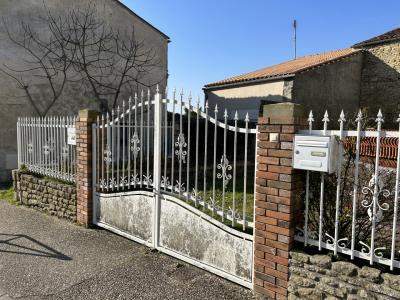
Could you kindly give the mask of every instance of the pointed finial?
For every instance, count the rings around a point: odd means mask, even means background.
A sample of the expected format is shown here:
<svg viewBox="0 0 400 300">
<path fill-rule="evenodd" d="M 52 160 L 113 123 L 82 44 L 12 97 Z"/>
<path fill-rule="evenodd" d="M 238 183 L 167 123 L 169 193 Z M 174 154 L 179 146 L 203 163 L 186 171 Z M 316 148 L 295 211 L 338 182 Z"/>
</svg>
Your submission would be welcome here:
<svg viewBox="0 0 400 300">
<path fill-rule="evenodd" d="M 314 122 L 314 117 L 313 116 L 312 109 L 309 114 L 308 121 L 309 122 Z"/>
<path fill-rule="evenodd" d="M 239 112 L 235 111 L 234 120 L 237 121 L 238 121 L 239 118 L 238 113 Z"/>
<path fill-rule="evenodd" d="M 197 96 L 197 105 L 196 103 L 197 107 L 198 109 L 200 105 L 200 96 Z"/>
<path fill-rule="evenodd" d="M 144 96 L 144 92 L 142 88 L 141 93 L 141 98 L 143 99 Z"/>
<path fill-rule="evenodd" d="M 245 118 L 245 122 L 249 122 L 250 120 L 249 119 L 249 115 L 247 111 Z"/>
<path fill-rule="evenodd" d="M 324 114 L 324 116 L 322 120 L 324 122 L 329 122 L 329 120 L 330 122 L 329 117 L 327 109 Z"/>
<path fill-rule="evenodd" d="M 188 97 L 188 101 L 190 105 L 192 98 L 192 94 L 190 90 Z"/>
<path fill-rule="evenodd" d="M 207 100 L 205 104 L 205 109 L 209 109 L 209 103 Z"/>
<path fill-rule="evenodd" d="M 225 108 L 224 113 L 224 119 L 227 120 L 228 118 L 227 108 L 226 110 Z"/>
<path fill-rule="evenodd" d="M 397 117 L 397 122 L 399 122 L 400 124 L 400 113 L 398 119 Z"/>
<path fill-rule="evenodd" d="M 184 93 L 184 91 L 182 87 L 180 94 L 181 97 L 183 97 Z"/>
<path fill-rule="evenodd" d="M 147 93 L 148 98 L 150 98 L 151 95 L 150 88 L 148 88 Z"/>
<path fill-rule="evenodd" d="M 128 104 L 130 108 L 132 100 L 132 99 L 131 95 L 128 100 Z M 135 95 L 136 97 L 136 92 Z"/>
<path fill-rule="evenodd" d="M 157 84 L 156 87 L 156 92 L 158 95 L 159 91 L 159 84 Z"/>
<path fill-rule="evenodd" d="M 216 103 L 214 112 L 217 113 L 218 111 L 218 105 Z"/>
<path fill-rule="evenodd" d="M 340 114 L 340 116 L 338 122 L 345 122 L 346 121 L 344 111 L 342 110 Z"/>
<path fill-rule="evenodd" d="M 356 121 L 359 122 L 362 120 L 363 115 L 361 110 L 360 109 L 357 115 Z"/>
<path fill-rule="evenodd" d="M 377 117 L 376 122 L 381 123 L 384 121 L 383 116 L 380 108 L 377 115 Z"/>
</svg>

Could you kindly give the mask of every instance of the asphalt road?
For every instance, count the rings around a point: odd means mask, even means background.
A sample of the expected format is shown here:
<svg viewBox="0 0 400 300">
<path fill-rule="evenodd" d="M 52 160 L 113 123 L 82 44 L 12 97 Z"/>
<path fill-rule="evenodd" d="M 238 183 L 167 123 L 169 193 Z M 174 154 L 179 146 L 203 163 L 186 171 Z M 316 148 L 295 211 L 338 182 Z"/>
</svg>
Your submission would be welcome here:
<svg viewBox="0 0 400 300">
<path fill-rule="evenodd" d="M 24 207 L 10 205 L 0 200 L 0 300 L 16 299 L 253 299 L 251 291 L 190 265 L 163 254 L 151 251 L 146 247 L 101 229 L 87 229 Z"/>
</svg>

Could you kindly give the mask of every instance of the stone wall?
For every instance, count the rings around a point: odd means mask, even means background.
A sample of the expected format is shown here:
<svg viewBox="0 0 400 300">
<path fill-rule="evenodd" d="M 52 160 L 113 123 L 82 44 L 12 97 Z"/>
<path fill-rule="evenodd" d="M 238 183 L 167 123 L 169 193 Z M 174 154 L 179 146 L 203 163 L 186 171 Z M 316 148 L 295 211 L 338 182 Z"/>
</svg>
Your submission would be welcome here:
<svg viewBox="0 0 400 300">
<path fill-rule="evenodd" d="M 69 220 L 76 223 L 76 202 L 77 196 L 75 187 L 71 185 L 57 182 L 56 181 L 38 177 L 34 175 L 21 173 L 17 170 L 13 170 L 13 176 L 14 188 L 16 192 L 16 199 L 22 204 L 55 216 Z"/>
<path fill-rule="evenodd" d="M 290 251 L 290 264 L 289 266 L 290 274 L 288 289 L 289 295 L 288 299 L 400 299 L 400 276 L 382 272 L 378 269 L 366 266 L 361 267 L 361 268 L 350 262 L 340 261 L 333 262 L 330 256 L 326 255 L 311 255 L 298 251 Z"/>
<path fill-rule="evenodd" d="M 394 125 L 399 113 L 400 95 L 400 41 L 395 42 L 365 47 L 362 75 L 361 90 L 361 97 L 360 106 L 369 108 L 371 114 L 375 116 L 380 107 L 385 117 L 385 126 Z"/>
</svg>

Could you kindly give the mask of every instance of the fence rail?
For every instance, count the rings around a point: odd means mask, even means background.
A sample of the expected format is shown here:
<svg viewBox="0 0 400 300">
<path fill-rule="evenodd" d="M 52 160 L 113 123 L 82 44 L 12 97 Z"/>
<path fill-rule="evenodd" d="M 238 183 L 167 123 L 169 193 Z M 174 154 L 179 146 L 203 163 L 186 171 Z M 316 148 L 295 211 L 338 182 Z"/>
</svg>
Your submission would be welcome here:
<svg viewBox="0 0 400 300">
<path fill-rule="evenodd" d="M 69 182 L 75 182 L 76 166 L 76 147 L 73 140 L 68 143 L 68 130 L 75 130 L 76 117 L 56 117 L 51 116 L 47 117 L 18 117 L 17 128 L 18 158 L 19 169 L 24 166 L 30 171 L 42 175 L 51 177 Z M 70 132 L 71 138 L 73 138 L 73 133 Z"/>
<path fill-rule="evenodd" d="M 380 110 L 376 118 L 376 130 L 370 131 L 362 131 L 363 114 L 359 113 L 356 120 L 358 130 L 344 130 L 346 120 L 343 110 L 338 121 L 340 130 L 327 130 L 329 119 L 327 111 L 323 118 L 323 130 L 313 130 L 314 117 L 311 111 L 308 119 L 310 128 L 299 133 L 310 135 L 337 136 L 340 141 L 336 174 L 333 176 L 307 171 L 304 214 L 304 226 L 298 229 L 295 239 L 304 243 L 305 246 L 311 245 L 331 250 L 336 254 L 340 253 L 349 255 L 352 260 L 356 257 L 367 260 L 371 265 L 375 262 L 390 266 L 390 269 L 400 268 L 400 245 L 398 217 L 398 205 L 400 162 L 399 150 L 400 132 L 400 125 L 398 131 L 382 131 L 383 116 Z M 370 156 L 371 152 L 361 148 L 363 139 L 372 139 L 369 144 L 373 147 L 374 161 L 367 164 L 361 160 L 362 155 L 366 153 Z M 381 167 L 380 160 L 385 155 L 397 158 L 394 183 L 394 172 Z M 392 152 L 382 151 L 381 143 L 384 138 L 396 138 L 397 152 L 394 157 Z M 349 141 L 347 137 L 353 137 L 355 146 L 348 147 Z"/>
</svg>

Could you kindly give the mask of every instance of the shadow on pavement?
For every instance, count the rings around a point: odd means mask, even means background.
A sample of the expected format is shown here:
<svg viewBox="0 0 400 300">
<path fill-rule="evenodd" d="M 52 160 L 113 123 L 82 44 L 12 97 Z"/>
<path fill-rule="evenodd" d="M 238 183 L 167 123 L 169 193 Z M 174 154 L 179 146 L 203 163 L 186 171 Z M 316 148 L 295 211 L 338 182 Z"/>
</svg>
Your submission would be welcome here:
<svg viewBox="0 0 400 300">
<path fill-rule="evenodd" d="M 52 248 L 26 235 L 18 234 L 8 234 L 0 233 L 0 252 L 24 255 L 28 255 L 42 257 L 52 258 L 69 261 L 73 259 Z"/>
</svg>

